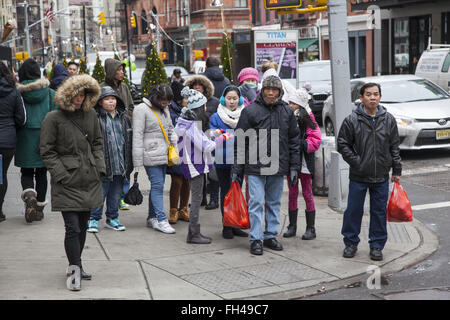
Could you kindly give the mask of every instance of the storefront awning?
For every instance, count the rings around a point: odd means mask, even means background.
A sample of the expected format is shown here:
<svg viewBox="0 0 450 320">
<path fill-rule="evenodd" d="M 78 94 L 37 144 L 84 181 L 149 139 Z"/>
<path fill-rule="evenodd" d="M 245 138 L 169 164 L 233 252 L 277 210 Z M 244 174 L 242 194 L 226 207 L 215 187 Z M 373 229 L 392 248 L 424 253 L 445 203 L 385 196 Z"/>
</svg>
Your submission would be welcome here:
<svg viewBox="0 0 450 320">
<path fill-rule="evenodd" d="M 317 43 L 318 41 L 318 39 L 300 39 L 298 45 L 299 49 L 306 49 L 311 46 Z"/>
</svg>

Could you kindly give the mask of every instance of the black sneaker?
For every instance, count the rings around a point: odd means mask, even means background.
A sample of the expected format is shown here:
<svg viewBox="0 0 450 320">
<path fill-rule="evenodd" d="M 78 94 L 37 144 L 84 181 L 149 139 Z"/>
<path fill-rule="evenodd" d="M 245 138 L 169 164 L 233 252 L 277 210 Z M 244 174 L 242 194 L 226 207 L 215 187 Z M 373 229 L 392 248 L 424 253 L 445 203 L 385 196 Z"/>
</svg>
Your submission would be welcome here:
<svg viewBox="0 0 450 320">
<path fill-rule="evenodd" d="M 357 251 L 357 245 L 349 245 L 347 246 L 346 246 L 343 252 L 343 257 L 348 258 L 353 258 L 355 255 Z"/>
<path fill-rule="evenodd" d="M 262 255 L 263 253 L 263 248 L 262 241 L 258 240 L 254 240 L 256 241 L 251 242 L 250 253 L 254 255 Z"/>
<path fill-rule="evenodd" d="M 370 256 L 371 260 L 378 261 L 384 260 L 383 259 L 382 250 L 378 248 L 371 248 L 370 251 Z"/>
<path fill-rule="evenodd" d="M 0 222 L 7 220 L 6 219 L 6 218 L 2 211 L 0 211 Z"/>
<path fill-rule="evenodd" d="M 274 238 L 270 238 L 272 239 L 268 239 L 264 240 L 263 244 L 264 246 L 269 248 L 273 250 L 280 251 L 284 250 L 280 242 L 279 242 Z"/>
</svg>

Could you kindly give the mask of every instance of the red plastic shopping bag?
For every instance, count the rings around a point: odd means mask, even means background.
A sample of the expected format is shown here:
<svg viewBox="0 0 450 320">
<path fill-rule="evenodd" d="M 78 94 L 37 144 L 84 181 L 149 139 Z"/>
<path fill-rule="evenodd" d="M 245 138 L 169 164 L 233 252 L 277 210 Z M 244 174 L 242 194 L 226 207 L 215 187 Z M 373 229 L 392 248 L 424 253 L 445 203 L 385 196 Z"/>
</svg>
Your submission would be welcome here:
<svg viewBox="0 0 450 320">
<path fill-rule="evenodd" d="M 389 201 L 387 211 L 387 221 L 392 222 L 408 222 L 413 221 L 411 205 L 406 193 L 401 186 L 400 182 L 396 181 L 394 184 L 392 192 Z"/>
<path fill-rule="evenodd" d="M 226 226 L 244 229 L 250 229 L 250 224 L 248 210 L 245 199 L 242 192 L 240 184 L 237 182 L 232 182 L 231 187 L 229 191 L 225 197 L 224 206 L 224 210 L 223 225 Z"/>
</svg>

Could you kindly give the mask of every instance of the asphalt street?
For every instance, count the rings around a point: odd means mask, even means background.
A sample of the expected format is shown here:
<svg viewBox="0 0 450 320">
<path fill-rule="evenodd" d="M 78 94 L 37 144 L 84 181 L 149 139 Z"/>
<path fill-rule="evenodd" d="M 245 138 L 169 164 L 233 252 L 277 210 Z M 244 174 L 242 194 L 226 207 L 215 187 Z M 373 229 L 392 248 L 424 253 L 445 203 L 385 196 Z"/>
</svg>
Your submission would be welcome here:
<svg viewBox="0 0 450 320">
<path fill-rule="evenodd" d="M 407 193 L 413 209 L 413 216 L 422 222 L 427 227 L 438 235 L 439 241 L 439 249 L 424 261 L 396 273 L 383 275 L 380 289 L 368 289 L 366 282 L 367 276 L 345 287 L 303 298 L 309 300 L 375 300 L 384 299 L 388 300 L 405 299 L 437 300 L 442 299 L 450 299 L 450 258 L 450 220 L 448 219 L 450 211 L 450 149 L 401 152 L 404 175 L 401 180 L 402 185 Z"/>
</svg>

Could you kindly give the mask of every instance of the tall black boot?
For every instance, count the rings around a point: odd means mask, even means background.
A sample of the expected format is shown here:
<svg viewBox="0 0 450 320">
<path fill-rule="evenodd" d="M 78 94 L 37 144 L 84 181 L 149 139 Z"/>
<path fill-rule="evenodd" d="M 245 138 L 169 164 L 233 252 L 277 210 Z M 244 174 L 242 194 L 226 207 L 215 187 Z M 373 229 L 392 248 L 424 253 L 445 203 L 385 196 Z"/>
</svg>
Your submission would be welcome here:
<svg viewBox="0 0 450 320">
<path fill-rule="evenodd" d="M 314 228 L 315 222 L 315 209 L 314 211 L 307 212 L 309 211 L 305 211 L 306 223 L 306 231 L 304 235 L 302 236 L 302 240 L 311 240 L 316 238 L 315 227 Z"/>
<path fill-rule="evenodd" d="M 289 220 L 288 231 L 283 234 L 283 237 L 287 238 L 292 237 L 296 235 L 297 225 L 297 223 L 298 209 L 294 210 L 289 210 Z"/>
</svg>

